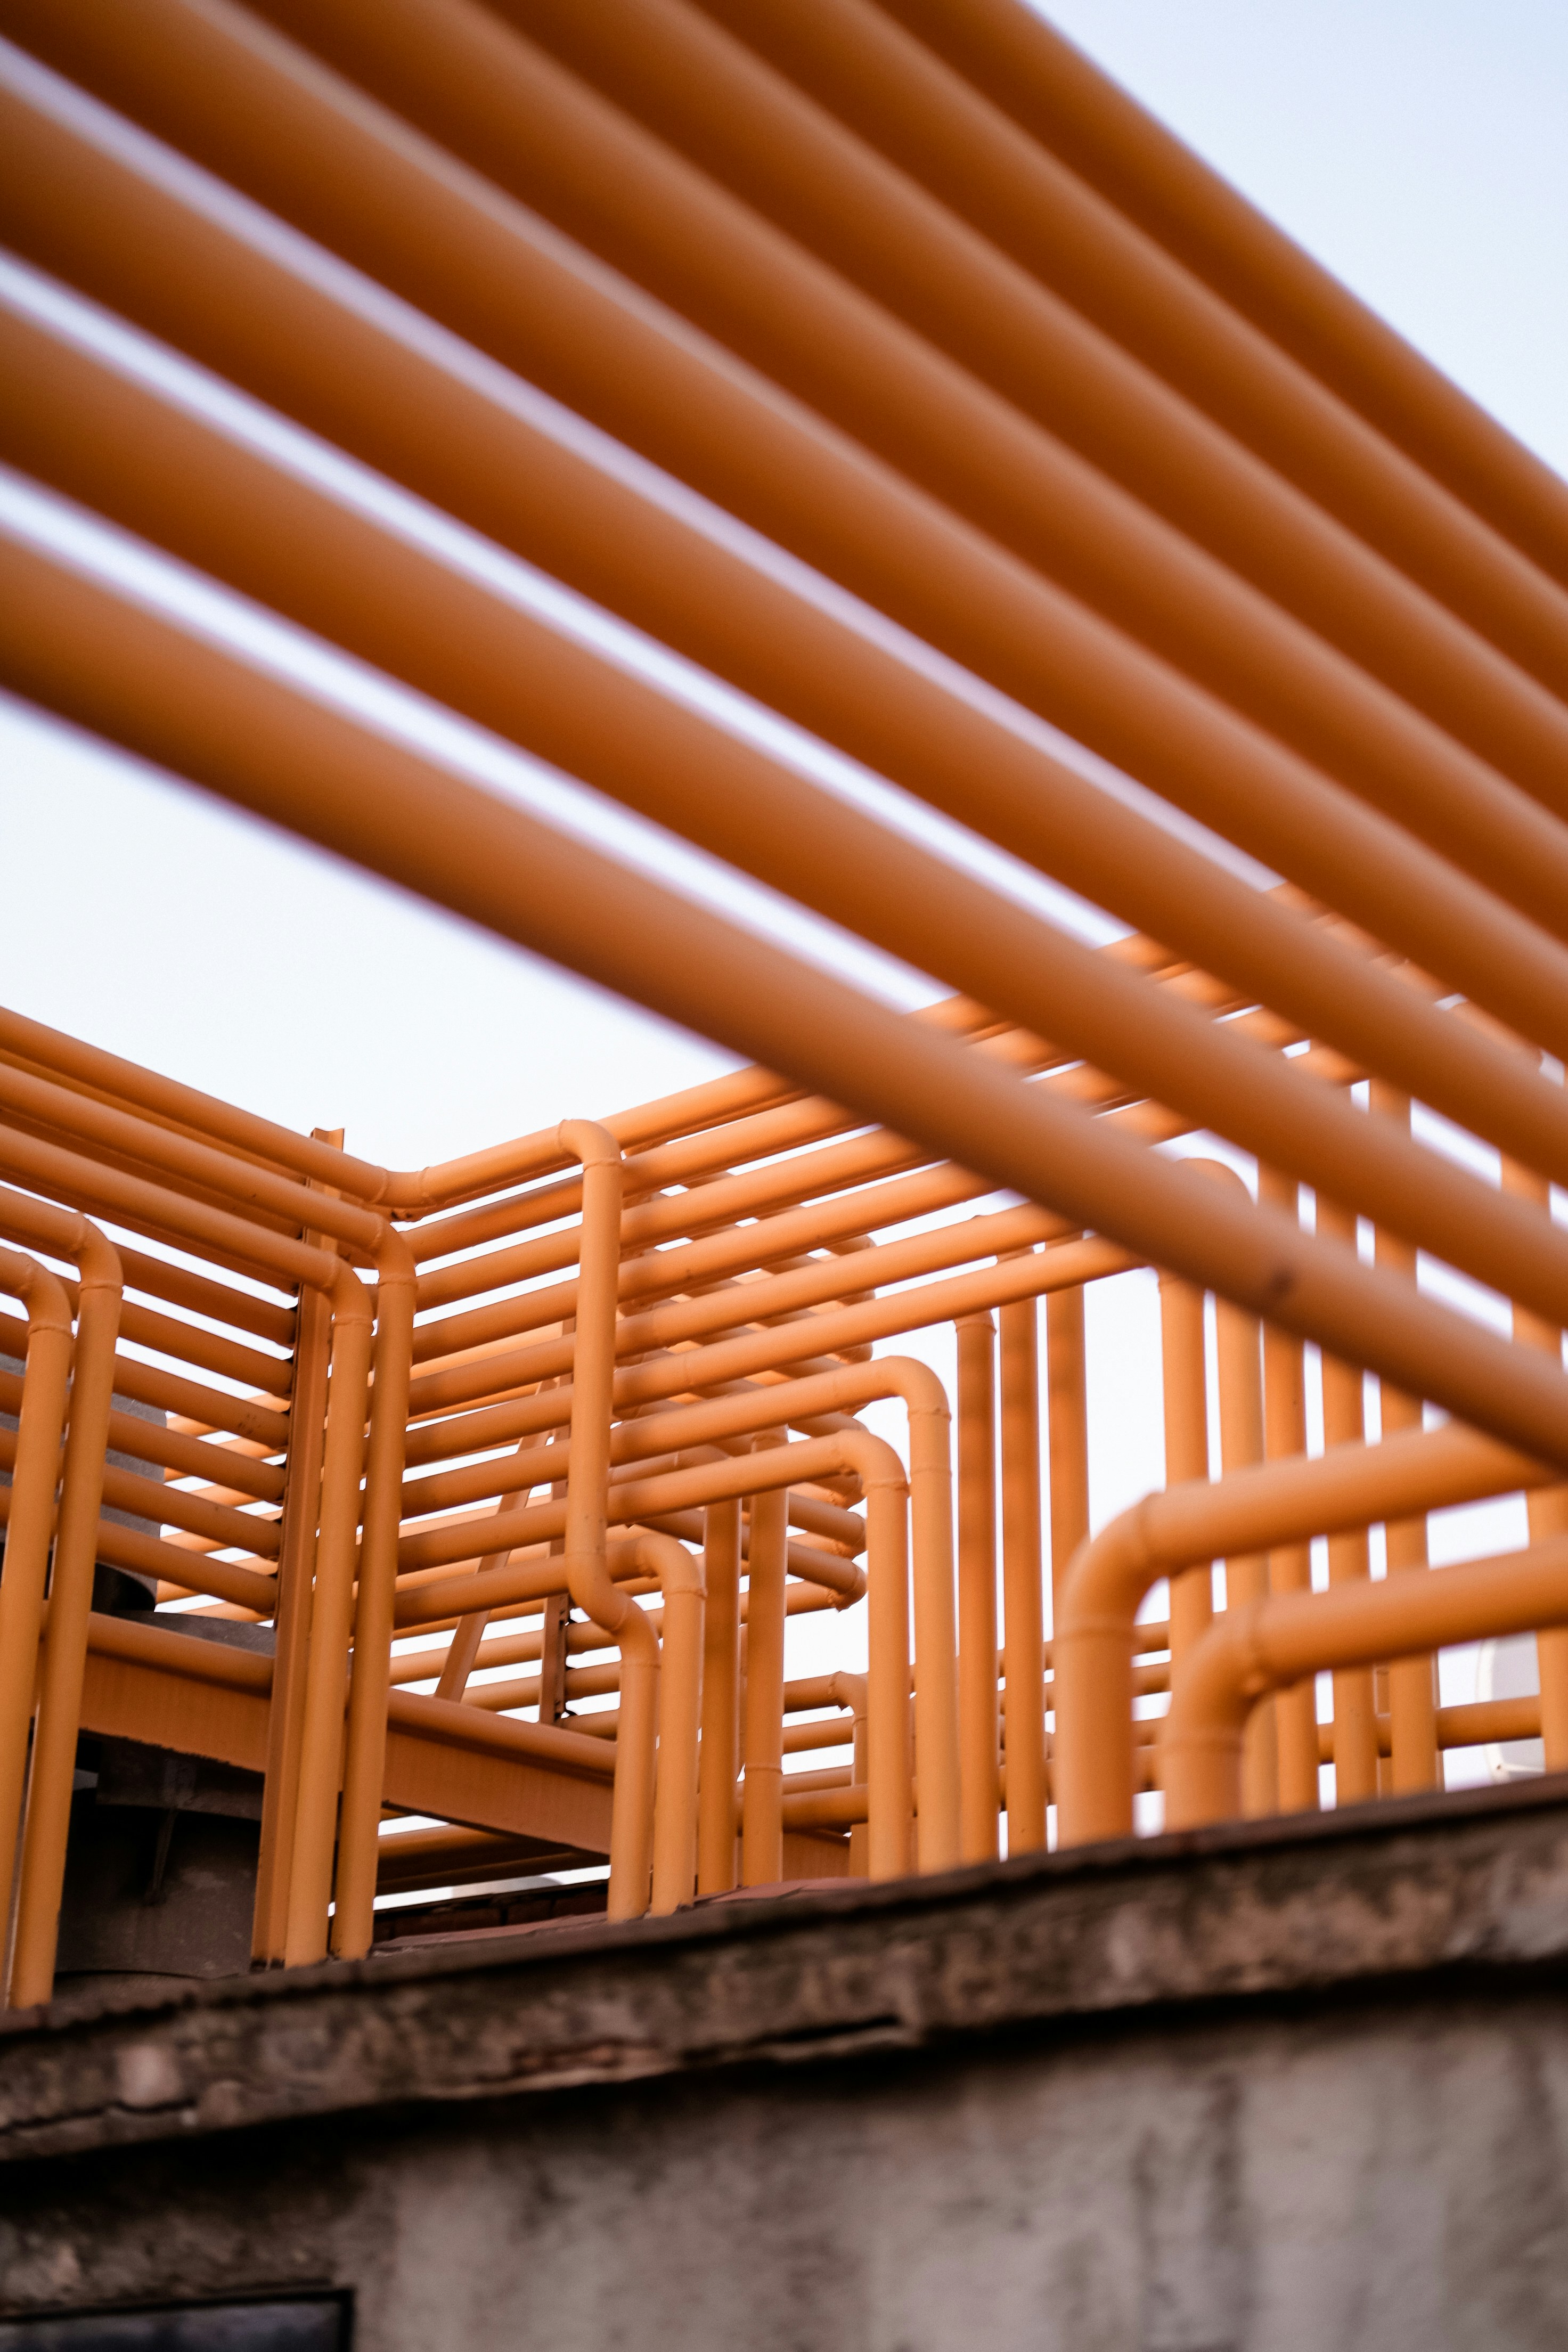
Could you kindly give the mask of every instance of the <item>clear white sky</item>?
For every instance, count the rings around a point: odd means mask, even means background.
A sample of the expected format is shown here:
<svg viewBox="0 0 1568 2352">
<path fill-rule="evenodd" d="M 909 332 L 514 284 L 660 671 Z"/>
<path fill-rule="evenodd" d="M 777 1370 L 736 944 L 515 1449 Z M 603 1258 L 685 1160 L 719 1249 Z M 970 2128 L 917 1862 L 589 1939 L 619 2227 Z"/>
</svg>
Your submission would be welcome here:
<svg viewBox="0 0 1568 2352">
<path fill-rule="evenodd" d="M 0 701 L 0 841 L 9 886 L 0 939 L 0 998 L 31 1014 L 300 1126 L 345 1123 L 352 1145 L 395 1164 L 416 1164 L 573 1114 L 591 1115 L 689 1083 L 725 1065 L 713 1049 Z M 1568 471 L 1568 9 L 1549 0 L 1056 0 L 1045 12 L 1551 462 Z M 1096 1462 L 1097 1517 L 1155 1478 L 1148 1314 L 1133 1283 L 1102 1286 L 1094 1379 L 1110 1421 L 1143 1435 Z M 525 767 L 469 739 L 468 755 L 502 790 L 532 790 Z M 917 981 L 864 960 L 853 967 L 906 1003 L 921 992 Z M 611 819 L 589 807 L 581 820 L 608 835 Z"/>
</svg>

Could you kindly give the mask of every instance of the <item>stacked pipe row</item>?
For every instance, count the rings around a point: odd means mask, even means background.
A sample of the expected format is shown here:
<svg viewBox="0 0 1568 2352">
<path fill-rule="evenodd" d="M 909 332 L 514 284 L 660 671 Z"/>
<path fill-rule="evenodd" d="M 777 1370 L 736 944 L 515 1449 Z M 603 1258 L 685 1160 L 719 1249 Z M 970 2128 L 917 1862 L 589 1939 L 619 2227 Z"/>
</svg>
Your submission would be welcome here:
<svg viewBox="0 0 1568 2352">
<path fill-rule="evenodd" d="M 657 1548 L 679 1515 L 755 1493 L 752 1547 L 781 1540 L 753 1446 L 744 1469 L 664 1459 L 793 1425 L 710 1391 L 784 1370 L 775 1324 L 725 1339 L 721 1296 L 683 1286 L 762 1275 L 752 1318 L 811 1313 L 814 1359 L 889 1334 L 843 1271 L 749 1258 L 747 1145 L 665 1181 L 710 1172 L 711 1225 L 637 1194 L 638 1159 L 745 1116 L 904 1139 L 816 1171 L 797 1201 L 904 1164 L 1032 1203 L 989 1228 L 995 1251 L 1039 1251 L 926 1319 L 1063 1294 L 1114 1263 L 1163 1270 L 1171 1349 L 1212 1292 L 1235 1399 L 1224 1476 L 1184 1535 L 1133 1565 L 1090 1548 L 1058 1595 L 1055 1759 L 1063 1837 L 1127 1827 L 1138 1760 L 1126 1678 L 1136 1576 L 1172 1570 L 1173 1753 L 1224 1756 L 1183 1814 L 1303 1799 L 1319 1735 L 1301 1696 L 1303 1547 L 1317 1533 L 1334 1575 L 1341 1793 L 1372 1793 L 1386 1715 L 1394 1778 L 1431 1772 L 1430 1650 L 1451 1636 L 1404 1578 L 1373 1591 L 1363 1531 L 1388 1507 L 1391 1560 L 1417 1565 L 1423 1512 L 1568 1471 L 1568 1250 L 1550 1210 L 1568 1177 L 1568 496 L 1562 487 L 1034 17 L 1006 0 L 4 0 L 5 455 L 45 493 L 4 525 L 5 685 L 241 805 L 723 1043 L 776 1076 L 633 1134 L 562 1137 L 399 1180 L 217 1106 L 161 1107 L 162 1144 L 112 1126 L 145 1102 L 143 1074 L 66 1119 L 51 1096 L 6 1100 L 50 1151 L 92 1147 L 90 1184 L 33 1161 L 16 1176 L 185 1250 L 238 1250 L 225 1215 L 305 1255 L 256 1254 L 299 1292 L 293 1400 L 342 1349 L 339 1454 L 325 1415 L 327 1489 L 343 1496 L 371 1313 L 353 1266 L 376 1266 L 379 1328 L 357 1605 L 347 1501 L 298 1572 L 331 1640 L 278 1620 L 262 1958 L 323 1948 L 330 1892 L 339 1949 L 369 1933 L 388 1661 L 396 1626 L 566 1591 L 624 1636 L 616 1901 L 686 1884 L 701 1725 L 675 1771 L 651 1746 L 647 1641 L 614 1569 L 668 1574 L 666 1639 L 690 1649 L 691 1573 Z M 439 770 L 176 616 L 58 527 L 65 501 L 628 805 L 962 992 L 969 1010 L 913 1020 Z M 300 427 L 1078 893 L 1133 934 L 1121 951 L 1092 952 L 1017 898 L 542 618 L 388 521 L 384 499 L 309 461 Z M 959 1581 L 957 1667 L 914 1521 L 915 1771 L 893 1727 L 898 1633 L 880 1620 L 864 1714 L 869 1867 L 974 1851 L 996 1704 L 979 1578 Z M 1226 1584 L 1258 1614 L 1205 1631 L 1205 1550 L 1234 1539 L 1219 1497 L 1258 1491 L 1302 1445 L 1298 1363 L 1303 1342 L 1321 1350 L 1334 1452 L 1360 1443 L 1363 1373 L 1383 1391 L 1384 1454 L 1412 1482 L 1258 1505 Z M 466 1291 L 464 1252 L 511 1238 L 489 1269 L 500 1287 L 578 1266 L 525 1323 L 472 1308 L 437 1340 L 417 1321 Z M 577 1240 L 517 1240 L 534 1211 L 500 1204 L 586 1150 Z M 1423 1259 L 1456 1270 L 1511 1309 L 1514 1337 L 1478 1324 L 1414 1278 Z M 1256 1197 L 1158 1149 L 1175 1133 L 1211 1133 L 1259 1171 Z M 843 1225 L 786 1230 L 781 1255 L 867 1237 L 898 1220 L 846 1200 Z M 331 1747 L 353 1618 L 354 1664 L 334 1885 Z M 1168 1457 L 1190 1479 L 1205 1470 L 1180 1382 L 1167 1380 Z M 874 1504 L 882 1470 L 819 1453 L 778 1472 L 815 1487 L 858 1476 Z M 503 1487 L 451 1464 L 447 1444 L 525 1444 Z M 1057 752 L 1040 719 L 1144 788 L 1115 792 Z M 578 1464 L 551 1503 L 530 1504 L 553 1430 Z M 632 1184 L 614 1263 L 586 1201 Z M 434 1513 L 503 1502 L 484 1552 Z M 1500 1186 L 1443 1150 L 1446 1119 L 1497 1157 Z M 1558 1647 L 1543 1635 L 1542 1733 L 1555 1762 Z M 1291 1690 L 1254 1710 L 1236 1768 L 1237 1695 Z M 203 394 L 195 367 L 269 412 Z M 1543 1574 L 1555 1500 L 1534 1507 Z"/>
</svg>

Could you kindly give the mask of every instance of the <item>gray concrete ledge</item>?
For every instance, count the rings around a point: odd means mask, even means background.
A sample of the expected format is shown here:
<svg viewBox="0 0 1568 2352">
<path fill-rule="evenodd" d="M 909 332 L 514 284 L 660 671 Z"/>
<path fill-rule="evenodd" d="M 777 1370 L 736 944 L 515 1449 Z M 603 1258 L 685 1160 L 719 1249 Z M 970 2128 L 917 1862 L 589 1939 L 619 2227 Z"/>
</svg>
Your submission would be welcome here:
<svg viewBox="0 0 1568 2352">
<path fill-rule="evenodd" d="M 0 2159 L 41 2158 L 331 2116 L 342 2118 L 747 2068 L 795 2070 L 883 2053 L 959 2048 L 1005 2032 L 1092 2021 L 1148 2028 L 1158 2011 L 1238 2017 L 1286 2001 L 1419 1988 L 1422 2000 L 1561 1990 L 1568 1959 L 1568 1776 L 1518 1786 L 1041 1856 L 925 1879 L 700 1906 L 669 1920 L 500 1930 L 350 1966 L 226 1980 L 160 2000 L 122 1996 L 66 2000 L 0 2021 Z"/>
</svg>

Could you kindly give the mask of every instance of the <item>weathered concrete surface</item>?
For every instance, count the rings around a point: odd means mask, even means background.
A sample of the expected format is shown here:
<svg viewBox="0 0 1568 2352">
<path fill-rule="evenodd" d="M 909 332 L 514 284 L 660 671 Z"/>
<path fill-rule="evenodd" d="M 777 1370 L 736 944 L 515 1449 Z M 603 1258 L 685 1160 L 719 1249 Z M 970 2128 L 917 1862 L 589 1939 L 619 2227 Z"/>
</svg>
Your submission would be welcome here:
<svg viewBox="0 0 1568 2352">
<path fill-rule="evenodd" d="M 1544 1784 L 1300 1824 L 1096 1850 L 921 1883 L 705 1907 L 671 1922 L 508 1932 L 341 1969 L 207 1987 L 167 2004 L 59 2004 L 0 2033 L 0 2155 L 32 2159 L 0 2166 L 0 2306 L 12 2313 L 318 2285 L 354 2290 L 357 2352 L 544 2342 L 556 2347 L 950 2352 L 974 2345 L 1069 2352 L 1524 2352 L 1568 2343 L 1568 1788 Z"/>
</svg>

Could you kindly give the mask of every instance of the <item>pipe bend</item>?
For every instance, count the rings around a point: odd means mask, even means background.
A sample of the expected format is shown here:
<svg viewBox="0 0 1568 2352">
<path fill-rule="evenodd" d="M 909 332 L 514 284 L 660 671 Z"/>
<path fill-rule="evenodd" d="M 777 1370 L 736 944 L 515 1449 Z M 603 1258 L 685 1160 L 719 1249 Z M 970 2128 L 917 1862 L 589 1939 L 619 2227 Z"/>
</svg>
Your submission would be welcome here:
<svg viewBox="0 0 1568 2352">
<path fill-rule="evenodd" d="M 875 1486 L 895 1489 L 901 1497 L 908 1495 L 908 1483 L 904 1465 L 892 1445 L 867 1432 L 857 1433 L 845 1431 L 826 1439 L 812 1441 L 813 1445 L 834 1449 L 841 1457 L 841 1467 L 856 1471 L 868 1487 Z"/>
<path fill-rule="evenodd" d="M 861 1402 L 871 1402 L 877 1395 L 896 1396 L 905 1404 L 911 1418 L 931 1414 L 945 1424 L 951 1423 L 951 1410 L 945 1388 L 938 1375 L 924 1361 L 910 1357 L 876 1358 L 858 1376 L 847 1375 L 847 1386 L 868 1391 Z"/>
<path fill-rule="evenodd" d="M 71 1259 L 77 1265 L 83 1288 L 108 1290 L 119 1294 L 122 1288 L 122 1268 L 117 1251 L 95 1223 L 81 1213 L 0 1185 L 0 1225 L 16 1235 Z"/>
<path fill-rule="evenodd" d="M 1172 1706 L 1164 1719 L 1162 1738 L 1177 1744 L 1194 1731 L 1240 1737 L 1254 1703 L 1276 1686 L 1279 1678 L 1268 1666 L 1265 1646 L 1267 1601 L 1260 1599 L 1218 1615 L 1194 1645 L 1173 1681 Z"/>
<path fill-rule="evenodd" d="M 1242 1757 L 1247 1723 L 1256 1698 L 1270 1682 L 1258 1659 L 1259 1612 L 1268 1604 L 1258 1600 L 1215 1620 L 1188 1654 L 1174 1681 L 1171 1706 L 1157 1734 L 1160 1776 L 1165 1797 L 1165 1828 L 1173 1832 L 1238 1814 L 1242 1808 Z"/>
<path fill-rule="evenodd" d="M 343 1259 L 322 1253 L 324 1263 L 332 1268 L 329 1287 L 334 1315 L 341 1323 L 371 1326 L 374 1319 L 370 1296 L 365 1286 Z"/>
<path fill-rule="evenodd" d="M 1207 1156 L 1194 1156 L 1182 1160 L 1179 1164 L 1226 1187 L 1238 1190 L 1249 1206 L 1256 1205 L 1254 1194 L 1241 1173 L 1227 1162 Z"/>
<path fill-rule="evenodd" d="M 555 1131 L 560 1149 L 584 1168 L 596 1165 L 622 1165 L 622 1152 L 618 1139 L 608 1127 L 595 1121 L 573 1118 L 562 1121 Z"/>
<path fill-rule="evenodd" d="M 96 1225 L 84 1217 L 79 1220 L 80 1229 L 73 1254 L 80 1273 L 81 1290 L 100 1290 L 121 1296 L 123 1286 L 122 1266 L 118 1253 Z"/>
<path fill-rule="evenodd" d="M 1069 1562 L 1062 1593 L 1056 1637 L 1058 1641 L 1105 1619 L 1126 1620 L 1129 1629 L 1147 1591 L 1167 1570 L 1157 1540 L 1157 1520 L 1152 1507 L 1161 1497 L 1150 1493 L 1079 1546 Z"/>
<path fill-rule="evenodd" d="M 610 1541 L 605 1550 L 613 1576 L 616 1567 L 643 1570 L 658 1577 L 664 1593 L 679 1592 L 706 1600 L 706 1584 L 701 1557 L 691 1552 L 674 1537 L 650 1530 Z M 625 1596 L 628 1606 L 636 1606 Z"/>
<path fill-rule="evenodd" d="M 69 1339 L 73 1330 L 68 1297 L 58 1277 L 26 1254 L 0 1246 L 0 1287 L 19 1299 L 26 1307 L 29 1339 L 36 1332 L 47 1330 Z"/>
<path fill-rule="evenodd" d="M 417 1265 L 408 1239 L 389 1223 L 384 1223 L 373 1254 L 379 1284 L 384 1286 L 395 1286 L 416 1290 L 417 1282 Z"/>
</svg>

